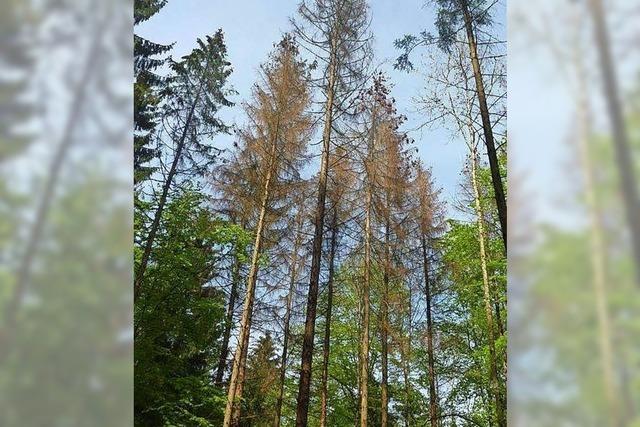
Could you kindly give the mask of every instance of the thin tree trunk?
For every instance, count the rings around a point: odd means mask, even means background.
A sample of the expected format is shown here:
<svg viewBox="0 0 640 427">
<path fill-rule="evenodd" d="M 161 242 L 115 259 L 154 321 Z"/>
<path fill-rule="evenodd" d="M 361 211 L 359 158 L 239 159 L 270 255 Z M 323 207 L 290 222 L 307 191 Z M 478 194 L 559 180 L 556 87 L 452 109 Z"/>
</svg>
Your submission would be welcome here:
<svg viewBox="0 0 640 427">
<path fill-rule="evenodd" d="M 368 409 L 368 372 L 369 350 L 369 332 L 370 310 L 369 293 L 371 261 L 371 215 L 370 211 L 371 199 L 371 190 L 369 189 L 367 193 L 367 202 L 365 225 L 365 248 L 364 271 L 364 277 L 363 286 L 361 292 L 361 304 L 362 308 L 360 354 L 360 427 L 367 427 Z"/>
<path fill-rule="evenodd" d="M 328 373 L 330 350 L 330 335 L 334 286 L 334 273 L 335 255 L 337 243 L 337 206 L 333 206 L 333 215 L 331 227 L 331 237 L 329 257 L 329 267 L 327 285 L 327 306 L 325 316 L 325 327 L 323 347 L 322 377 L 321 390 L 321 404 L 320 427 L 327 427 L 328 387 Z"/>
<path fill-rule="evenodd" d="M 153 245 L 160 223 L 161 218 L 167 199 L 169 190 L 176 172 L 178 164 L 182 154 L 195 109 L 199 101 L 202 88 L 202 83 L 199 88 L 195 99 L 189 110 L 181 136 L 178 142 L 174 158 L 171 165 L 167 178 L 163 185 L 162 191 L 158 206 L 155 213 L 149 233 L 146 240 L 144 250 L 138 270 L 135 275 L 134 290 L 134 302 L 138 299 Z"/>
<path fill-rule="evenodd" d="M 237 297 L 238 287 L 240 279 L 240 263 L 236 252 L 234 256 L 234 263 L 232 269 L 231 287 L 227 309 L 225 320 L 225 327 L 219 360 L 217 365 L 215 382 L 218 384 L 222 384 L 224 376 L 224 372 L 227 366 L 227 360 L 229 352 L 229 344 L 231 332 L 233 325 L 233 318 Z M 235 249 L 237 252 L 238 248 Z"/>
<path fill-rule="evenodd" d="M 409 291 L 408 316 L 409 321 L 408 330 L 408 338 L 406 346 L 403 346 L 402 359 L 405 394 L 405 411 L 404 415 L 405 419 L 405 426 L 410 427 L 411 417 L 411 394 L 409 378 L 410 374 L 410 360 L 412 349 L 411 350 L 412 334 L 412 289 L 410 285 L 408 289 Z"/>
<path fill-rule="evenodd" d="M 613 139 L 617 165 L 620 172 L 621 184 L 626 217 L 630 233 L 633 255 L 635 262 L 635 274 L 636 284 L 640 286 L 640 203 L 637 186 L 637 179 L 634 172 L 633 157 L 630 147 L 629 139 L 626 129 L 623 110 L 621 104 L 618 85 L 613 60 L 610 49 L 610 41 L 605 20 L 605 14 L 601 0 L 589 0 L 588 4 L 594 23 L 595 36 L 600 62 L 600 68 L 604 82 L 604 95 L 613 132 Z"/>
<path fill-rule="evenodd" d="M 237 426 L 239 421 L 240 409 L 240 400 L 242 396 L 245 370 L 250 335 L 251 321 L 255 296 L 255 290 L 259 268 L 258 263 L 262 247 L 266 213 L 270 194 L 271 183 L 273 176 L 274 162 L 278 137 L 279 122 L 275 129 L 276 134 L 273 139 L 271 147 L 270 162 L 264 184 L 259 217 L 257 225 L 249 275 L 240 327 L 240 333 L 233 363 L 223 424 L 224 427 Z"/>
<path fill-rule="evenodd" d="M 387 217 L 385 228 L 385 261 L 383 277 L 383 292 L 381 304 L 381 367 L 382 371 L 381 376 L 381 427 L 386 427 L 388 423 L 388 334 L 388 302 L 390 257 L 389 238 L 389 231 L 390 227 L 389 220 Z"/>
<path fill-rule="evenodd" d="M 476 87 L 476 91 L 480 110 L 485 141 L 491 174 L 493 186 L 503 242 L 505 249 L 507 248 L 507 207 L 503 184 L 500 173 L 494 138 L 486 96 L 482 74 L 478 57 L 477 48 L 472 19 L 468 6 L 467 0 L 459 0 L 463 13 L 468 43 Z"/>
<path fill-rule="evenodd" d="M 485 312 L 488 329 L 488 342 L 490 357 L 490 386 L 494 401 L 496 421 L 499 427 L 506 427 L 506 417 L 504 404 L 499 387 L 495 343 L 496 338 L 491 295 L 489 284 L 489 280 L 487 266 L 487 256 L 485 247 L 486 235 L 483 210 L 480 201 L 480 196 L 477 179 L 477 151 L 473 146 L 471 160 L 472 183 L 474 194 L 480 249 L 481 267 L 482 271 Z"/>
<path fill-rule="evenodd" d="M 274 423 L 274 427 L 279 427 L 280 423 L 284 391 L 284 384 L 286 376 L 288 352 L 290 329 L 290 323 L 292 311 L 293 301 L 298 274 L 298 252 L 302 242 L 303 211 L 301 206 L 296 215 L 297 231 L 292 252 L 291 263 L 291 271 L 286 310 L 283 337 L 283 346 L 281 356 L 281 362 L 280 375 L 279 390 L 276 408 L 276 413 Z"/>
<path fill-rule="evenodd" d="M 422 236 L 421 242 L 423 261 L 423 268 L 425 284 L 426 313 L 427 323 L 427 348 L 428 362 L 429 384 L 429 407 L 430 423 L 431 427 L 437 427 L 437 417 L 438 407 L 435 380 L 435 370 L 433 340 L 432 301 L 428 258 L 426 237 Z"/>
<path fill-rule="evenodd" d="M 370 305 L 369 296 L 371 268 L 371 229 L 373 170 L 372 153 L 375 145 L 376 113 L 375 99 L 374 104 L 372 118 L 372 125 L 367 158 L 365 167 L 367 183 L 365 207 L 364 252 L 364 276 L 363 285 L 361 291 L 361 307 L 362 311 L 359 359 L 360 365 L 359 369 L 360 389 L 360 427 L 367 427 L 368 413 L 368 383 L 369 361 L 369 339 Z"/>
<path fill-rule="evenodd" d="M 323 135 L 323 143 L 321 165 L 318 182 L 318 196 L 314 222 L 314 234 L 312 246 L 312 256 L 306 315 L 302 349 L 300 375 L 296 414 L 296 427 L 306 427 L 307 423 L 310 394 L 311 375 L 318 293 L 325 211 L 325 206 L 329 165 L 329 156 L 334 104 L 335 88 L 337 75 L 336 48 L 333 41 L 336 37 L 332 37 L 332 43 L 329 67 Z"/>
</svg>

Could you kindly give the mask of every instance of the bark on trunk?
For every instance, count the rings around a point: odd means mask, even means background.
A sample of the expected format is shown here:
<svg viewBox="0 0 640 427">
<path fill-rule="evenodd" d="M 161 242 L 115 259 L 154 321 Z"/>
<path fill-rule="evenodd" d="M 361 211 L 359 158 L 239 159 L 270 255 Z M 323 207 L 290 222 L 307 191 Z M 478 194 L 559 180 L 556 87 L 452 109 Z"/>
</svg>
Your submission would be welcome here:
<svg viewBox="0 0 640 427">
<path fill-rule="evenodd" d="M 322 157 L 318 183 L 318 197 L 314 222 L 314 234 L 312 246 L 312 257 L 305 324 L 301 360 L 300 376 L 296 412 L 296 427 L 306 427 L 307 423 L 310 392 L 315 327 L 322 246 L 326 196 L 329 161 L 330 142 L 332 126 L 337 67 L 336 58 L 336 46 L 332 45 L 328 72 L 327 97 L 325 108 L 325 116 L 324 120 Z"/>
<path fill-rule="evenodd" d="M 337 244 L 337 206 L 334 206 L 331 228 L 331 237 L 329 257 L 329 267 L 327 285 L 327 306 L 325 316 L 325 326 L 323 348 L 322 377 L 321 390 L 321 404 L 320 427 L 327 427 L 328 389 L 328 373 L 330 350 L 330 331 L 332 311 L 333 296 L 335 255 Z"/>
<path fill-rule="evenodd" d="M 409 285 L 408 314 L 408 338 L 406 347 L 404 348 L 403 357 L 403 369 L 405 392 L 405 423 L 406 427 L 410 427 L 411 423 L 411 386 L 409 378 L 410 378 L 410 363 L 412 351 L 412 318 L 413 314 L 412 307 L 412 289 Z"/>
<path fill-rule="evenodd" d="M 507 207 L 503 184 L 499 169 L 499 167 L 495 144 L 483 80 L 477 51 L 477 47 L 472 19 L 468 6 L 467 0 L 460 0 L 460 4 L 462 9 L 473 71 L 476 87 L 476 92 L 481 115 L 485 144 L 486 146 L 495 197 L 503 242 L 506 252 L 507 246 Z"/>
<path fill-rule="evenodd" d="M 433 341 L 432 301 L 428 258 L 426 238 L 422 235 L 421 242 L 423 261 L 423 271 L 425 283 L 426 314 L 427 322 L 427 350 L 428 362 L 429 384 L 429 414 L 431 427 L 437 427 L 438 407 L 435 380 L 434 352 Z"/>
<path fill-rule="evenodd" d="M 410 426 L 410 416 L 411 418 L 410 409 L 410 389 L 409 376 L 408 355 L 403 352 L 402 359 L 403 372 L 403 376 L 405 392 L 405 403 L 404 401 L 405 407 L 404 415 L 405 421 L 405 426 L 408 427 Z"/>
<path fill-rule="evenodd" d="M 480 196 L 477 179 L 477 152 L 474 146 L 472 150 L 471 163 L 472 183 L 474 194 L 474 199 L 477 218 L 478 234 L 480 246 L 480 253 L 483 282 L 483 289 L 485 312 L 488 328 L 488 342 L 490 357 L 490 383 L 491 393 L 494 401 L 496 421 L 499 427 L 506 427 L 506 421 L 505 404 L 500 391 L 498 380 L 498 374 L 495 344 L 496 337 L 491 296 L 487 266 L 487 256 L 485 247 L 486 235 L 486 231 L 484 225 L 484 214 L 480 200 Z"/>
<path fill-rule="evenodd" d="M 242 397 L 244 378 L 249 341 L 252 315 L 255 296 L 255 290 L 259 268 L 258 263 L 262 247 L 266 213 L 269 200 L 271 183 L 273 178 L 274 160 L 276 154 L 277 136 L 279 124 L 275 130 L 275 135 L 271 143 L 270 162 L 264 184 L 259 217 L 256 229 L 256 235 L 252 254 L 251 263 L 240 327 L 240 333 L 233 363 L 223 424 L 224 427 L 237 426 L 239 422 L 240 408 L 240 401 Z"/>
<path fill-rule="evenodd" d="M 361 330 L 360 355 L 360 367 L 359 371 L 360 381 L 360 427 L 367 427 L 368 411 L 368 372 L 369 350 L 369 330 L 370 312 L 369 293 L 371 260 L 370 233 L 371 235 L 371 215 L 370 211 L 371 197 L 371 191 L 368 189 L 365 225 L 365 249 L 364 272 L 364 279 L 361 294 L 361 305 L 362 309 Z"/>
<path fill-rule="evenodd" d="M 276 427 L 280 426 L 281 413 L 283 401 L 284 389 L 284 384 L 286 375 L 290 329 L 290 324 L 293 302 L 294 293 L 298 275 L 298 252 L 302 242 L 303 211 L 301 206 L 296 215 L 297 231 L 294 243 L 291 260 L 291 273 L 288 293 L 284 327 L 283 336 L 283 346 L 281 356 L 281 363 L 279 388 L 274 425 Z"/>
<path fill-rule="evenodd" d="M 370 306 L 369 295 L 371 267 L 371 222 L 373 173 L 372 152 L 375 145 L 375 132 L 377 124 L 376 115 L 376 107 L 374 103 L 372 118 L 372 125 L 367 158 L 365 167 L 366 171 L 367 186 L 366 190 L 364 240 L 364 276 L 363 285 L 361 291 L 361 307 L 362 311 L 359 359 L 360 365 L 359 369 L 360 397 L 359 410 L 360 414 L 360 427 L 367 427 L 368 413 L 368 381 L 369 359 L 369 338 Z"/>
</svg>

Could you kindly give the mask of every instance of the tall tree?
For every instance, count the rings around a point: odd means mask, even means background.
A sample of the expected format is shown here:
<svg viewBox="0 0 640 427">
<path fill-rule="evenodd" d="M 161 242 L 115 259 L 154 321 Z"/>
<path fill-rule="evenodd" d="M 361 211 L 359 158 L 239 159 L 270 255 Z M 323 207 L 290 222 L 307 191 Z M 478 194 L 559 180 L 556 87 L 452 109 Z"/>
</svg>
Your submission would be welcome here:
<svg viewBox="0 0 640 427">
<path fill-rule="evenodd" d="M 472 68 L 475 85 L 475 94 L 480 114 L 485 144 L 490 167 L 493 187 L 502 237 L 505 249 L 507 248 L 507 206 L 505 192 L 498 161 L 498 153 L 494 136 L 491 106 L 487 100 L 488 96 L 485 85 L 486 70 L 483 70 L 478 50 L 477 33 L 484 27 L 490 27 L 493 23 L 491 15 L 491 7 L 496 3 L 485 0 L 434 0 L 437 10 L 437 16 L 435 24 L 438 30 L 438 37 L 434 36 L 426 32 L 422 33 L 420 38 L 410 35 L 396 41 L 396 46 L 405 52 L 399 57 L 396 65 L 401 68 L 412 68 L 409 58 L 409 54 L 416 46 L 436 44 L 445 52 L 449 52 L 452 46 L 458 42 L 457 36 L 464 31 L 467 46 L 468 58 Z M 488 46 L 502 42 L 493 39 L 482 43 Z"/>
<path fill-rule="evenodd" d="M 416 208 L 415 217 L 418 227 L 423 271 L 426 319 L 427 360 L 429 387 L 429 417 L 431 427 L 438 427 L 438 402 L 436 390 L 436 380 L 434 346 L 433 299 L 432 292 L 433 285 L 429 249 L 430 242 L 442 232 L 442 206 L 438 203 L 437 194 L 434 188 L 429 171 L 419 164 L 413 185 L 413 191 L 415 191 Z"/>
<path fill-rule="evenodd" d="M 389 387 L 389 345 L 390 326 L 389 309 L 391 302 L 390 281 L 399 277 L 396 271 L 398 257 L 394 242 L 401 233 L 405 215 L 407 190 L 409 186 L 411 167 L 411 160 L 407 146 L 411 142 L 399 128 L 406 119 L 397 112 L 394 99 L 389 97 L 386 79 L 382 74 L 375 77 L 375 100 L 380 106 L 380 119 L 376 126 L 376 156 L 373 160 L 374 176 L 374 204 L 378 228 L 382 228 L 382 259 L 377 263 L 382 265 L 383 273 L 380 306 L 381 373 L 381 426 L 388 425 Z"/>
<path fill-rule="evenodd" d="M 217 151 L 213 146 L 207 143 L 205 139 L 219 132 L 227 132 L 228 128 L 216 117 L 220 107 L 233 105 L 226 97 L 228 92 L 225 86 L 231 71 L 230 64 L 227 60 L 227 53 L 222 30 L 218 30 L 213 37 L 207 35 L 206 40 L 197 39 L 198 47 L 179 61 L 171 61 L 172 74 L 163 92 L 166 101 L 163 107 L 164 120 L 167 125 L 167 132 L 174 149 L 170 167 L 162 184 L 161 192 L 151 225 L 144 241 L 144 247 L 135 271 L 134 292 L 134 301 L 139 297 L 145 273 L 151 254 L 155 238 L 170 189 L 178 172 L 178 164 L 191 164 L 193 173 L 200 175 L 204 172 L 203 168 L 209 166 Z"/>
<path fill-rule="evenodd" d="M 331 221 L 329 226 L 330 230 L 328 262 L 327 292 L 327 304 L 325 314 L 325 328 L 323 342 L 323 354 L 321 376 L 321 391 L 320 426 L 327 427 L 327 413 L 329 401 L 328 390 L 328 382 L 331 336 L 331 324 L 333 312 L 333 300 L 334 294 L 336 262 L 339 240 L 340 224 L 347 215 L 348 189 L 352 187 L 356 180 L 348 152 L 344 147 L 338 146 L 332 157 L 332 164 L 328 187 L 328 196 L 330 203 Z"/>
<path fill-rule="evenodd" d="M 274 426 L 279 427 L 281 420 L 282 408 L 284 397 L 284 391 L 288 359 L 291 330 L 291 322 L 293 314 L 293 307 L 296 290 L 296 288 L 303 265 L 303 257 L 299 254 L 304 241 L 304 229 L 307 212 L 305 206 L 307 198 L 303 190 L 296 198 L 297 209 L 294 216 L 293 225 L 295 233 L 289 259 L 289 286 L 286 298 L 286 309 L 284 318 L 283 337 L 283 341 L 280 362 L 280 378 L 278 395 L 275 414 Z"/>
<path fill-rule="evenodd" d="M 296 427 L 302 427 L 307 425 L 311 380 L 311 376 L 322 246 L 325 217 L 325 206 L 332 133 L 338 113 L 346 107 L 355 88 L 361 83 L 370 55 L 368 6 L 365 0 L 304 0 L 299 7 L 300 23 L 293 22 L 297 34 L 310 50 L 314 51 L 325 66 L 322 70 L 321 88 L 324 99 L 323 114 L 322 150 L 318 183 L 318 195 L 314 218 L 314 229 L 310 278 L 307 303 L 296 414 Z"/>
<path fill-rule="evenodd" d="M 274 220 L 268 216 L 277 196 L 282 198 L 284 190 L 292 188 L 287 178 L 299 176 L 298 171 L 302 164 L 313 125 L 312 119 L 307 110 L 310 102 L 310 94 L 307 81 L 308 65 L 298 58 L 298 49 L 292 37 L 287 34 L 278 45 L 269 62 L 261 68 L 261 83 L 254 86 L 252 102 L 246 104 L 245 109 L 251 125 L 241 132 L 240 136 L 246 156 L 254 160 L 253 172 L 257 173 L 257 183 L 260 187 L 258 217 L 255 227 L 255 234 L 237 347 L 235 353 L 229 386 L 224 421 L 224 427 L 238 424 L 240 415 L 240 406 L 249 341 L 260 258 L 262 254 L 263 238 L 269 222 Z"/>
<path fill-rule="evenodd" d="M 487 237 L 484 222 L 484 212 L 481 204 L 477 172 L 477 148 L 473 146 L 470 157 L 471 169 L 471 178 L 474 195 L 474 202 L 477 215 L 478 238 L 480 245 L 480 254 L 484 300 L 485 312 L 488 332 L 490 372 L 490 388 L 494 403 L 497 426 L 506 427 L 506 415 L 505 406 L 498 381 L 498 364 L 495 346 L 496 334 L 493 309 L 493 302 L 487 266 L 488 258 L 486 247 L 486 241 Z"/>
</svg>

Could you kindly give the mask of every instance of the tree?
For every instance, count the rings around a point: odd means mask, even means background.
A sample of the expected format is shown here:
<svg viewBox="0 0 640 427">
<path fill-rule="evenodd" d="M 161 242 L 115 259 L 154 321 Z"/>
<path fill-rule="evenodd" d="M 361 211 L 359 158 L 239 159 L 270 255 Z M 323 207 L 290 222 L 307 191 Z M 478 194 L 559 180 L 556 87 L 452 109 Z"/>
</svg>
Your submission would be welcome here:
<svg viewBox="0 0 640 427">
<path fill-rule="evenodd" d="M 269 63 L 263 66 L 261 74 L 262 82 L 254 86 L 252 102 L 246 104 L 245 109 L 251 125 L 240 133 L 245 156 L 254 160 L 254 167 L 252 171 L 258 174 L 256 182 L 259 186 L 260 196 L 258 219 L 255 228 L 255 234 L 238 341 L 234 358 L 225 413 L 224 426 L 238 425 L 240 413 L 240 406 L 249 341 L 259 263 L 262 252 L 264 233 L 269 222 L 274 220 L 267 216 L 274 204 L 276 197 L 282 198 L 293 187 L 287 178 L 299 178 L 298 170 L 304 160 L 308 139 L 313 129 L 313 122 L 307 111 L 310 101 L 310 94 L 307 84 L 307 64 L 298 59 L 298 50 L 291 36 L 286 35 L 278 45 Z"/>
<path fill-rule="evenodd" d="M 302 427 L 307 425 L 317 305 L 321 257 L 325 216 L 325 206 L 332 132 L 338 112 L 345 109 L 354 90 L 362 81 L 369 58 L 370 48 L 368 30 L 369 23 L 367 3 L 363 0 L 304 0 L 298 9 L 301 20 L 308 28 L 294 22 L 295 32 L 308 47 L 315 50 L 319 59 L 327 65 L 323 67 L 322 90 L 324 98 L 323 116 L 322 149 L 318 182 L 318 197 L 314 217 L 314 231 L 309 289 L 308 293 L 296 414 L 296 426 Z"/>
<path fill-rule="evenodd" d="M 624 197 L 626 218 L 630 231 L 633 255 L 636 261 L 640 260 L 640 223 L 637 219 L 637 213 L 640 208 L 640 197 L 637 186 L 637 178 L 633 166 L 629 138 L 624 121 L 624 115 L 620 97 L 617 78 L 611 53 L 610 39 L 606 22 L 604 9 L 601 0 L 589 0 L 588 7 L 594 23 L 594 34 L 599 58 L 599 62 L 603 80 L 603 87 L 609 118 L 613 133 L 613 143 L 620 173 L 620 187 Z M 636 282 L 640 286 L 640 268 L 635 268 Z"/>
<path fill-rule="evenodd" d="M 163 120 L 171 143 L 175 145 L 171 165 L 163 181 L 160 195 L 149 230 L 144 241 L 144 249 L 136 266 L 134 285 L 134 301 L 139 297 L 156 235 L 170 190 L 177 173 L 179 163 L 191 164 L 192 172 L 198 175 L 202 174 L 205 167 L 209 165 L 217 153 L 214 147 L 206 143 L 204 139 L 220 132 L 227 132 L 227 126 L 222 123 L 216 115 L 220 107 L 233 105 L 227 98 L 226 82 L 231 72 L 222 31 L 218 30 L 213 37 L 207 35 L 206 40 L 197 39 L 198 47 L 179 61 L 170 61 L 172 73 L 161 95 L 167 100 L 162 107 Z"/>
<path fill-rule="evenodd" d="M 276 427 L 280 425 L 284 395 L 284 390 L 289 351 L 289 346 L 291 331 L 291 321 L 293 314 L 293 307 L 296 289 L 301 271 L 304 266 L 304 260 L 300 253 L 301 248 L 303 244 L 306 211 L 305 204 L 308 198 L 303 190 L 295 199 L 297 207 L 294 217 L 293 226 L 295 233 L 289 259 L 289 286 L 286 298 L 286 309 L 284 318 L 283 341 L 280 363 L 280 378 L 278 396 L 276 406 L 274 425 Z"/>
<path fill-rule="evenodd" d="M 429 171 L 425 170 L 424 165 L 418 165 L 417 171 L 413 184 L 414 197 L 416 202 L 414 217 L 416 221 L 419 236 L 423 271 L 426 319 L 427 362 L 429 381 L 429 418 L 431 427 L 438 427 L 438 403 L 436 390 L 434 342 L 433 301 L 432 292 L 433 284 L 429 251 L 430 242 L 441 234 L 443 230 L 443 209 L 437 198 L 438 194 L 435 190 Z"/>
<path fill-rule="evenodd" d="M 380 298 L 379 321 L 381 348 L 381 425 L 386 427 L 388 420 L 389 390 L 388 378 L 389 330 L 390 281 L 395 269 L 393 260 L 397 258 L 392 247 L 392 233 L 402 234 L 403 211 L 406 202 L 405 191 L 409 184 L 411 161 L 407 147 L 410 141 L 404 133 L 398 130 L 405 118 L 397 113 L 394 99 L 390 98 L 386 77 L 380 72 L 374 78 L 372 88 L 367 91 L 363 97 L 365 120 L 369 129 L 367 135 L 367 153 L 365 161 L 365 242 L 365 260 L 363 307 L 368 312 L 368 294 L 371 283 L 370 275 L 372 262 L 382 267 L 382 289 Z M 372 245 L 376 243 L 373 230 L 383 228 L 382 249 L 378 251 L 383 254 L 381 259 L 372 260 Z M 364 378 L 361 388 L 366 396 L 366 377 L 362 376 L 367 369 L 363 366 L 360 378 Z M 362 363 L 366 366 L 365 351 L 368 344 L 363 337 Z M 363 335 L 368 328 L 368 320 L 363 319 Z M 367 406 L 363 396 L 361 411 Z M 360 421 L 366 425 L 366 419 Z"/>
<path fill-rule="evenodd" d="M 412 68 L 409 58 L 409 53 L 418 46 L 423 45 L 437 44 L 444 52 L 449 52 L 452 46 L 457 43 L 456 37 L 463 29 L 465 33 L 470 63 L 472 67 L 475 84 L 475 93 L 480 113 L 484 138 L 491 171 L 492 181 L 504 247 L 507 248 L 507 209 L 506 198 L 498 161 L 498 155 L 494 138 L 493 122 L 491 116 L 490 106 L 487 100 L 488 95 L 486 91 L 484 78 L 486 74 L 482 69 L 481 59 L 479 56 L 477 34 L 481 28 L 493 25 L 490 10 L 494 3 L 487 4 L 487 0 L 434 0 L 437 7 L 437 18 L 435 24 L 438 30 L 437 37 L 423 31 L 419 37 L 408 35 L 397 41 L 395 46 L 405 51 L 398 59 L 396 66 L 400 68 Z M 501 43 L 492 39 L 482 43 L 488 46 Z M 497 100 L 505 96 L 498 94 Z"/>
<path fill-rule="evenodd" d="M 148 274 L 149 290 L 142 295 L 135 306 L 135 413 L 136 425 L 196 424 L 210 426 L 217 425 L 223 415 L 219 405 L 224 401 L 223 393 L 211 383 L 209 370 L 216 359 L 224 323 L 223 293 L 209 285 L 215 274 L 218 253 L 222 248 L 234 245 L 237 240 L 242 238 L 243 231 L 228 222 L 217 220 L 204 205 L 204 194 L 191 190 L 172 197 L 162 221 L 154 255 L 157 262 L 150 266 Z"/>
<path fill-rule="evenodd" d="M 327 286 L 326 295 L 325 328 L 323 342 L 323 354 L 321 376 L 321 394 L 320 427 L 327 427 L 327 411 L 329 402 L 328 389 L 329 362 L 330 360 L 331 328 L 333 305 L 337 251 L 339 242 L 340 224 L 348 215 L 348 196 L 347 191 L 356 181 L 355 173 L 347 151 L 339 146 L 332 157 L 332 166 L 328 186 L 328 196 L 330 203 L 331 216 L 329 245 Z"/>
</svg>

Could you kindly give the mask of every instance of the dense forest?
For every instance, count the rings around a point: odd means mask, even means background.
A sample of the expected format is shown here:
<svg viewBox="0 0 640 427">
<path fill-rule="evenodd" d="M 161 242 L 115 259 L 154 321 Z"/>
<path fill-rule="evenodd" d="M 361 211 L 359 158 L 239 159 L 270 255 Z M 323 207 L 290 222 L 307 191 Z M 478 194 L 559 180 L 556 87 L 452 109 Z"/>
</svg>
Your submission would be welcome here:
<svg viewBox="0 0 640 427">
<path fill-rule="evenodd" d="M 414 97 L 412 106 L 399 105 L 393 94 L 393 82 L 374 54 L 370 7 L 366 0 L 304 0 L 291 8 L 290 26 L 262 61 L 249 97 L 240 100 L 228 80 L 233 71 L 223 28 L 194 41 L 192 52 L 176 60 L 171 54 L 174 46 L 134 35 L 134 251 L 135 425 L 150 426 L 506 426 L 507 330 L 506 271 L 507 228 L 506 89 L 505 45 L 495 27 L 505 5 L 487 0 L 433 0 L 424 5 L 434 11 L 433 33 L 396 34 L 394 68 L 423 81 L 425 90 Z M 409 128 L 403 111 L 410 107 L 420 111 L 423 126 L 444 129 L 455 143 L 464 145 L 466 156 L 455 198 L 446 201 L 430 167 L 440 159 L 421 155 L 423 142 Z M 168 0 L 135 0 L 135 26 L 154 19 Z M 224 110 L 241 106 L 244 122 L 237 126 L 222 120 Z M 219 135 L 233 135 L 233 147 L 220 146 Z"/>
</svg>

